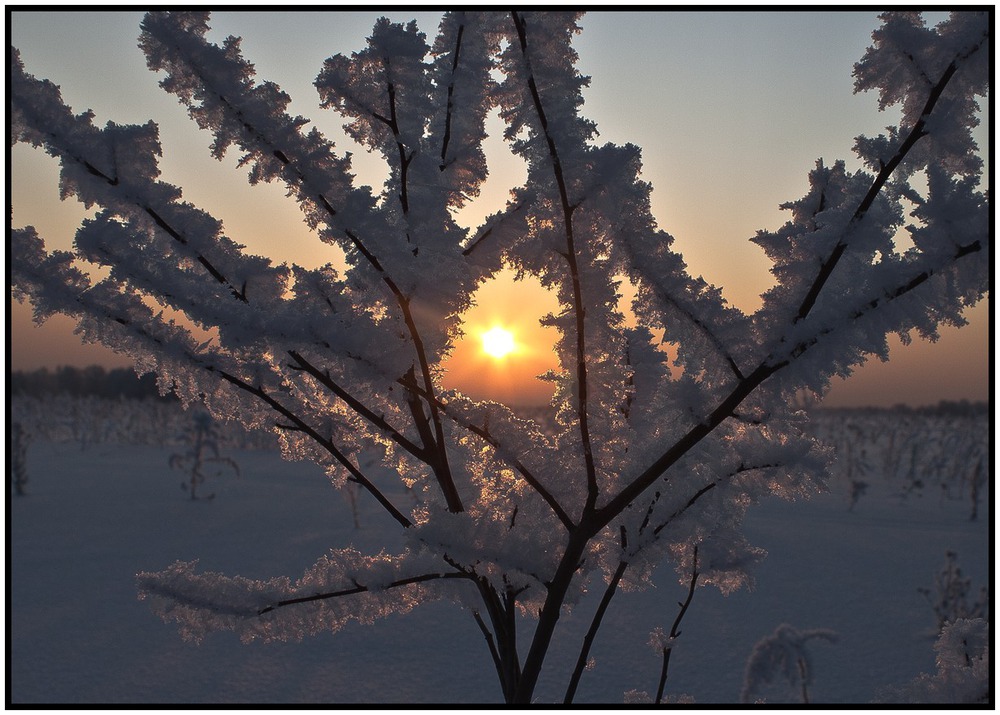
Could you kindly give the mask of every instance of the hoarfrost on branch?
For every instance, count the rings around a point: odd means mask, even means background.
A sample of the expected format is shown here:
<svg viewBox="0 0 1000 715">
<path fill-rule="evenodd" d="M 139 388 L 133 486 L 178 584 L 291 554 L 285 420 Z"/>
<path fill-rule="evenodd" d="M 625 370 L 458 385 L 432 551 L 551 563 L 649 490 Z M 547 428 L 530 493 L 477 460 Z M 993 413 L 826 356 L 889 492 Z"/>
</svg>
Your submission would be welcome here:
<svg viewBox="0 0 1000 715">
<path fill-rule="evenodd" d="M 788 223 L 752 238 L 772 258 L 776 284 L 751 315 L 725 303 L 719 290 L 691 274 L 652 215 L 638 147 L 595 143 L 596 126 L 580 115 L 587 78 L 577 73 L 571 41 L 579 16 L 565 12 L 446 12 L 432 42 L 415 26 L 378 21 L 364 50 L 327 59 L 315 82 L 323 105 L 345 116 L 349 135 L 384 158 L 390 173 L 380 192 L 354 184 L 350 160 L 304 118 L 287 114 L 288 97 L 276 84 L 258 80 L 236 37 L 211 44 L 205 12 L 153 12 L 142 23 L 140 45 L 165 90 L 177 96 L 200 128 L 214 133 L 213 155 L 237 150 L 252 182 L 281 182 L 317 236 L 347 253 L 346 271 L 281 264 L 247 252 L 208 211 L 185 202 L 179 188 L 159 180 L 157 125 L 95 127 L 90 113 L 73 114 L 51 82 L 31 76 L 11 47 L 9 76 L 11 143 L 26 142 L 59 159 L 61 195 L 99 209 L 78 231 L 73 252 L 49 251 L 30 225 L 11 233 L 12 294 L 34 305 L 37 321 L 59 312 L 76 318 L 82 335 L 132 357 L 139 372 L 156 372 L 162 390 L 205 404 L 215 417 L 278 430 L 286 456 L 323 464 L 337 484 L 358 484 L 400 526 L 405 544 L 393 554 L 334 549 L 299 579 L 257 581 L 206 573 L 182 563 L 138 578 L 143 595 L 190 638 L 230 628 L 246 639 L 289 639 L 410 609 L 429 599 L 451 599 L 470 611 L 485 636 L 506 701 L 530 701 L 560 614 L 589 588 L 649 586 L 655 566 L 671 561 L 684 582 L 695 545 L 701 582 L 728 591 L 749 582 L 751 565 L 764 556 L 740 532 L 744 511 L 763 495 L 803 496 L 822 488 L 823 452 L 804 436 L 793 396 L 804 390 L 818 393 L 871 355 L 887 358 L 887 334 L 935 336 L 939 324 L 963 324 L 962 311 L 988 293 L 991 246 L 988 198 L 977 188 L 982 163 L 972 137 L 978 98 L 989 94 L 990 14 L 959 11 L 934 28 L 912 13 L 888 13 L 855 71 L 857 90 L 876 90 L 882 106 L 902 105 L 902 121 L 878 137 L 858 137 L 855 149 L 868 169 L 851 172 L 840 162 L 816 161 L 807 195 L 786 204 Z M 554 436 L 500 404 L 477 402 L 441 386 L 442 367 L 476 287 L 505 265 L 537 278 L 557 295 L 564 309 L 546 320 L 558 329 Z M 485 117 L 498 108 L 511 151 L 527 164 L 527 180 L 477 232 L 461 229 L 452 212 L 477 196 L 488 171 L 482 147 Z M 635 285 L 634 328 L 617 308 L 622 279 Z M 517 643 L 517 619 L 536 620 L 530 642 Z M 653 339 L 661 334 L 677 353 L 673 367 Z M 191 322 L 173 321 L 152 304 L 177 311 Z M 898 251 L 895 236 L 906 231 L 913 247 Z M 191 324 L 214 333 L 210 342 L 195 338 Z M 412 488 L 417 504 L 397 499 L 402 487 Z M 94 264 L 109 270 L 95 282 L 86 268 Z"/>
</svg>

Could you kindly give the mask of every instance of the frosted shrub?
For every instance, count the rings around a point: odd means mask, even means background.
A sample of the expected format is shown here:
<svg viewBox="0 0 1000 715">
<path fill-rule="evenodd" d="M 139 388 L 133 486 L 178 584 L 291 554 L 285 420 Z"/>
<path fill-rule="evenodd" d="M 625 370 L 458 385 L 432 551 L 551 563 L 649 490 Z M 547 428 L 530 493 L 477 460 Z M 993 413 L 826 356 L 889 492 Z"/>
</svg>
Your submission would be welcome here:
<svg viewBox="0 0 1000 715">
<path fill-rule="evenodd" d="M 939 632 L 948 623 L 961 619 L 976 618 L 984 618 L 988 615 L 989 605 L 989 592 L 985 586 L 981 587 L 974 601 L 971 597 L 972 588 L 971 579 L 964 577 L 957 561 L 957 553 L 947 550 L 945 564 L 935 576 L 933 589 L 921 588 L 917 590 L 927 598 L 937 618 L 937 628 Z"/>
<path fill-rule="evenodd" d="M 993 675 L 990 650 L 990 623 L 982 618 L 959 619 L 944 626 L 934 646 L 937 670 L 935 674 L 922 674 L 906 685 L 882 689 L 877 702 L 899 704 L 932 704 L 951 705 L 970 704 L 987 705 L 993 702 Z"/>
<path fill-rule="evenodd" d="M 188 479 L 180 485 L 189 493 L 191 499 L 211 499 L 216 495 L 198 496 L 197 489 L 208 477 L 206 469 L 217 467 L 226 467 L 238 476 L 240 472 L 238 464 L 231 458 L 222 456 L 220 452 L 220 431 L 210 416 L 203 412 L 195 412 L 189 425 L 181 435 L 182 442 L 188 447 L 186 452 L 171 455 L 169 461 L 170 467 L 188 473 Z M 214 473 L 216 477 L 222 473 L 223 469 L 216 469 Z"/>
<path fill-rule="evenodd" d="M 648 692 L 633 689 L 625 692 L 623 697 L 625 705 L 646 705 L 661 704 L 655 702 Z M 697 704 L 695 700 L 692 696 L 685 694 L 674 696 L 666 696 L 662 702 L 664 704 L 691 705 Z"/>
<path fill-rule="evenodd" d="M 853 512 L 853 510 L 867 490 L 869 485 L 867 482 L 855 479 L 851 480 L 850 489 L 850 502 L 848 510 Z"/>
<path fill-rule="evenodd" d="M 9 428 L 9 456 L 8 475 L 9 487 L 12 486 L 17 496 L 24 496 L 26 492 L 26 486 L 28 481 L 27 460 L 27 452 L 31 439 L 30 435 L 20 422 L 14 421 Z"/>
<path fill-rule="evenodd" d="M 878 91 L 881 107 L 900 106 L 900 122 L 877 137 L 859 137 L 855 149 L 865 169 L 817 160 L 805 197 L 787 203 L 788 223 L 752 238 L 774 262 L 775 284 L 752 315 L 726 304 L 719 289 L 694 276 L 653 218 L 638 147 L 596 143 L 596 126 L 579 114 L 587 80 L 576 69 L 574 12 L 446 12 L 432 41 L 415 26 L 378 21 L 363 50 L 328 58 L 315 81 L 322 105 L 345 116 L 347 134 L 384 159 L 390 171 L 380 192 L 354 182 L 350 160 L 304 118 L 286 113 L 289 98 L 276 84 L 258 80 L 236 37 L 209 43 L 207 12 L 156 12 L 144 17 L 140 44 L 163 87 L 185 104 L 198 127 L 214 134 L 213 155 L 237 151 L 251 183 L 280 182 L 319 239 L 343 249 L 347 267 L 309 269 L 250 254 L 209 213 L 181 200 L 181 189 L 159 180 L 157 124 L 95 126 L 89 113 L 73 114 L 54 85 L 31 76 L 11 49 L 9 83 L 11 140 L 39 147 L 61 162 L 60 191 L 97 210 L 77 231 L 74 251 L 48 251 L 32 226 L 11 232 L 12 292 L 32 301 L 38 321 L 54 313 L 73 315 L 83 336 L 125 353 L 186 404 L 202 402 L 213 416 L 277 431 L 285 457 L 321 463 L 339 488 L 354 483 L 385 512 L 404 537 L 402 547 L 371 554 L 336 545 L 301 577 L 258 581 L 195 570 L 187 563 L 139 576 L 140 591 L 156 611 L 194 639 L 225 628 L 248 640 L 293 640 L 447 599 L 464 609 L 483 634 L 506 702 L 531 702 L 561 615 L 591 588 L 648 588 L 660 563 L 687 579 L 697 545 L 699 584 L 729 592 L 746 584 L 763 552 L 747 542 L 741 527 L 745 511 L 763 496 L 802 497 L 821 489 L 824 454 L 805 433 L 795 395 L 824 392 L 832 376 L 848 374 L 869 356 L 887 358 L 887 334 L 936 336 L 939 324 L 963 324 L 962 311 L 988 293 L 991 258 L 990 205 L 978 186 L 982 163 L 970 132 L 990 78 L 990 15 L 959 11 L 935 28 L 913 13 L 888 14 L 854 73 L 858 91 Z M 544 322 L 557 330 L 559 369 L 551 372 L 557 423 L 551 434 L 501 404 L 475 401 L 441 385 L 442 369 L 477 287 L 505 265 L 538 279 L 563 305 Z M 452 213 L 477 197 L 486 175 L 484 120 L 498 109 L 510 151 L 526 163 L 527 181 L 476 231 L 463 230 Z M 213 334 L 208 342 L 151 306 L 159 303 Z M 623 280 L 634 285 L 634 328 L 618 308 Z M 94 263 L 106 269 L 95 283 L 86 270 Z"/>
<path fill-rule="evenodd" d="M 809 704 L 808 687 L 813 681 L 813 665 L 806 643 L 811 640 L 823 640 L 836 643 L 837 637 L 833 631 L 822 629 L 800 631 L 787 624 L 782 624 L 770 635 L 760 640 L 755 645 L 747 662 L 741 699 L 743 703 L 761 702 L 763 693 L 771 686 L 784 682 L 793 691 L 797 691 L 802 703 Z"/>
<path fill-rule="evenodd" d="M 987 486 L 989 475 L 989 459 L 987 454 L 980 453 L 974 461 L 971 468 L 967 473 L 967 482 L 969 489 L 969 497 L 971 504 L 969 520 L 974 521 L 978 519 L 979 507 L 983 494 L 983 487 Z"/>
<path fill-rule="evenodd" d="M 836 456 L 831 466 L 831 477 L 842 481 L 854 506 L 859 485 L 870 486 L 878 480 L 892 487 L 901 500 L 937 492 L 941 500 L 967 498 L 970 504 L 970 520 L 976 520 L 987 482 L 989 455 L 992 431 L 988 415 L 949 416 L 941 414 L 924 414 L 893 410 L 835 411 L 815 413 L 809 431 L 832 448 Z"/>
</svg>

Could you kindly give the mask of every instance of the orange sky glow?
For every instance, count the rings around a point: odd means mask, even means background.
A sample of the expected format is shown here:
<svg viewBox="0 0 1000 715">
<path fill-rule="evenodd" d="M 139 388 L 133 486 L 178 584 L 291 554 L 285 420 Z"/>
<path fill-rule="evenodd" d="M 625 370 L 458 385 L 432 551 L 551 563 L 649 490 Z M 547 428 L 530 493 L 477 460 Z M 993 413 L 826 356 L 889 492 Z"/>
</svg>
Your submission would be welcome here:
<svg viewBox="0 0 1000 715">
<path fill-rule="evenodd" d="M 875 28 L 874 13 L 844 13 L 809 19 L 823 13 L 711 13 L 594 13 L 584 18 L 578 44 L 581 71 L 593 77 L 582 113 L 597 122 L 602 142 L 634 142 L 643 148 L 645 178 L 653 184 L 653 211 L 694 273 L 723 288 L 726 299 L 746 311 L 755 311 L 771 281 L 764 253 L 747 241 L 758 228 L 776 229 L 787 217 L 776 207 L 805 193 L 807 173 L 817 156 L 849 157 L 855 135 L 877 132 L 893 120 L 877 113 L 877 98 L 851 95 L 850 73 Z M 14 12 L 11 27 L 12 43 L 20 49 L 28 71 L 62 85 L 64 98 L 77 112 L 92 106 L 98 123 L 158 121 L 163 145 L 162 179 L 183 187 L 185 198 L 223 220 L 227 234 L 260 254 L 310 267 L 338 261 L 338 256 L 303 226 L 298 209 L 278 185 L 249 186 L 233 152 L 220 163 L 208 155 L 209 136 L 196 130 L 174 99 L 160 90 L 135 45 L 141 13 Z M 558 367 L 552 348 L 557 332 L 538 323 L 544 315 L 561 310 L 556 300 L 530 277 L 520 281 L 506 270 L 482 285 L 463 321 L 463 336 L 443 364 L 444 385 L 477 397 L 523 406 L 548 403 L 553 387 L 537 376 Z M 907 347 L 890 338 L 892 361 L 865 365 L 848 381 L 836 380 L 824 404 L 831 406 L 925 404 L 944 399 L 990 399 L 991 310 L 988 298 L 967 312 L 969 327 L 943 327 L 937 344 L 915 338 Z M 380 186 L 386 169 L 344 137 L 339 117 L 321 110 L 310 83 L 327 55 L 360 49 L 365 35 L 337 35 L 331 19 L 348 13 L 317 13 L 313 21 L 295 13 L 226 12 L 212 16 L 217 40 L 230 33 L 244 35 L 243 49 L 262 79 L 275 79 L 293 98 L 292 112 L 306 115 L 343 150 L 355 152 L 355 169 L 363 183 Z M 75 201 L 58 201 L 56 162 L 39 151 L 18 144 L 8 154 L 13 226 L 35 225 L 49 248 L 69 249 L 79 221 L 92 214 Z M 8 370 L 77 365 L 126 366 L 128 361 L 99 346 L 81 344 L 69 320 L 58 316 L 39 328 L 31 325 L 31 307 L 9 300 Z M 524 165 L 510 160 L 496 116 L 492 117 L 485 149 L 492 171 L 480 197 L 457 217 L 471 229 L 505 204 L 509 189 L 524 181 Z M 666 52 L 670 42 L 622 42 L 621 37 L 659 36 L 670 30 L 680 42 L 697 27 L 708 37 L 748 43 L 739 52 L 775 53 L 787 38 L 787 56 L 723 54 L 715 76 L 711 64 L 698 75 L 674 57 L 646 59 L 644 54 Z M 823 56 L 830 65 L 802 69 L 841 83 L 817 88 L 817 98 L 796 103 L 775 94 L 796 77 L 775 74 L 800 70 L 793 64 L 804 52 L 788 22 L 817 24 L 794 28 L 818 43 L 807 63 Z M 516 348 L 502 358 L 484 352 L 482 333 L 498 326 L 512 333 Z M 289 64 L 282 40 L 309 31 L 317 36 L 300 37 L 303 57 Z M 421 28 L 433 34 L 433 13 L 389 12 L 394 22 L 418 15 Z M 87 69 L 112 49 L 118 59 L 99 78 Z M 360 28 L 382 13 L 355 13 Z M 835 110 L 820 102 L 830 92 L 836 94 Z M 838 23 L 831 37 L 815 32 Z M 679 115 L 678 96 L 689 103 Z M 988 157 L 989 134 L 981 142 Z"/>
</svg>

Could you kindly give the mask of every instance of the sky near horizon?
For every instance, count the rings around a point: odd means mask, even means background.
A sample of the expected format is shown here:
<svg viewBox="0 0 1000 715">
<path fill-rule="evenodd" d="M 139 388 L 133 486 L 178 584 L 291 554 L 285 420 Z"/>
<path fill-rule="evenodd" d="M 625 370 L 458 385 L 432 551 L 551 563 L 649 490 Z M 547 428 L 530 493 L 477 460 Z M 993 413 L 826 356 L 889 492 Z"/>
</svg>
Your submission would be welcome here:
<svg viewBox="0 0 1000 715">
<path fill-rule="evenodd" d="M 671 234 L 693 273 L 722 288 L 726 300 L 751 313 L 772 281 L 764 252 L 748 241 L 758 229 L 776 229 L 787 219 L 777 206 L 803 196 L 814 161 L 845 159 L 850 170 L 859 166 L 851 151 L 856 135 L 877 133 L 897 119 L 894 110 L 879 114 L 875 95 L 853 95 L 852 67 L 863 53 L 878 22 L 875 12 L 642 11 L 589 13 L 575 42 L 581 73 L 592 77 L 581 113 L 598 124 L 600 142 L 633 143 L 643 148 L 644 178 L 653 184 L 652 209 L 661 227 Z M 74 111 L 95 110 L 95 124 L 158 121 L 163 148 L 162 179 L 183 187 L 185 199 L 223 219 L 227 234 L 254 252 L 311 267 L 331 261 L 330 250 L 303 225 L 298 209 L 277 184 L 249 187 L 232 151 L 221 164 L 209 156 L 210 136 L 196 128 L 174 97 L 160 90 L 136 44 L 142 12 L 10 11 L 9 33 L 29 73 L 54 81 Z M 275 81 L 293 98 L 289 112 L 306 115 L 343 150 L 354 151 L 354 169 L 363 183 L 380 186 L 386 173 L 377 160 L 345 139 L 338 115 L 320 108 L 313 81 L 327 56 L 360 50 L 379 14 L 398 22 L 413 19 L 432 38 L 440 13 L 392 10 L 387 12 L 214 12 L 210 38 L 219 43 L 228 34 L 243 36 L 242 53 L 257 67 L 258 79 Z M 536 321 L 557 306 L 543 291 L 502 275 L 479 295 L 479 305 L 466 318 L 468 337 L 448 362 L 450 384 L 473 394 L 522 404 L 545 402 L 550 388 L 532 377 L 555 365 L 549 346 L 554 337 Z M 893 337 L 891 362 L 865 365 L 847 382 L 836 381 L 825 405 L 927 404 L 943 399 L 988 400 L 991 339 L 988 300 L 966 313 L 971 325 L 960 330 L 943 327 L 941 340 L 933 345 L 917 338 L 905 348 Z M 79 203 L 58 201 L 56 162 L 37 150 L 18 144 L 9 154 L 13 226 L 34 225 L 49 247 L 70 249 L 74 231 L 87 212 Z M 99 363 L 109 366 L 129 364 L 99 347 L 81 346 L 68 319 L 54 319 L 40 329 L 30 325 L 30 309 L 11 301 L 8 369 Z M 495 116 L 486 149 L 492 172 L 482 194 L 458 219 L 471 228 L 505 204 L 508 190 L 524 181 L 524 170 L 517 160 L 507 161 Z M 488 358 L 479 347 L 477 332 L 496 323 L 510 327 L 521 348 L 504 359 Z M 985 112 L 977 140 L 989 158 L 989 116 Z"/>
</svg>

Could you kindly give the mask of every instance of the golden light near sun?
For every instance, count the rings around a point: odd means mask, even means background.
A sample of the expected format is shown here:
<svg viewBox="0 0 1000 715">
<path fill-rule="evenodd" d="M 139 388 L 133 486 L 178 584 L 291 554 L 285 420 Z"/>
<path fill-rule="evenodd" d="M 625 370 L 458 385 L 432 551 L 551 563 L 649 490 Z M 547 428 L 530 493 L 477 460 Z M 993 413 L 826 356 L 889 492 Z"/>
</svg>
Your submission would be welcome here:
<svg viewBox="0 0 1000 715">
<path fill-rule="evenodd" d="M 510 331 L 500 327 L 494 327 L 489 330 L 482 333 L 481 336 L 484 352 L 495 358 L 502 358 L 514 351 L 516 346 L 513 335 Z"/>
</svg>

